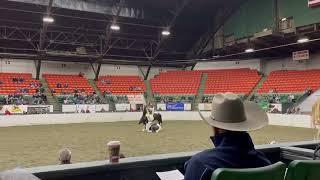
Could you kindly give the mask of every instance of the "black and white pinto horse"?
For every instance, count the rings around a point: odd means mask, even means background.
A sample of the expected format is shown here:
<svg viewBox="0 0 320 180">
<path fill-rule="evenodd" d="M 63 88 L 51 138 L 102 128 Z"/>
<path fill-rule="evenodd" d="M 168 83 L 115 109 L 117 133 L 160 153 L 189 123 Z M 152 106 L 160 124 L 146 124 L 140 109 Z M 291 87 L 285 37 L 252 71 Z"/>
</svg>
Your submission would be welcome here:
<svg viewBox="0 0 320 180">
<path fill-rule="evenodd" d="M 145 113 L 144 113 L 142 117 L 140 119 L 139 124 L 143 124 L 144 126 L 143 132 L 144 131 L 156 133 L 159 132 L 162 128 L 162 115 L 159 113 L 153 113 L 153 120 L 148 119 L 148 118 Z"/>
</svg>

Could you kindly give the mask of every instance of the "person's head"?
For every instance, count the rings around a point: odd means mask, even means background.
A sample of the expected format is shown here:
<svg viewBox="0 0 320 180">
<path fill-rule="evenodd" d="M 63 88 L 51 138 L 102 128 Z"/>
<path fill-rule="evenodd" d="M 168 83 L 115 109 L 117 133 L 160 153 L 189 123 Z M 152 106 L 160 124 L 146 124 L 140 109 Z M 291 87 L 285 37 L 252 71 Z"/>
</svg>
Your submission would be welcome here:
<svg viewBox="0 0 320 180">
<path fill-rule="evenodd" d="M 0 173 L 0 180 L 40 180 L 40 179 L 27 171 L 23 169 L 15 169 L 11 170 L 8 170 Z"/>
<path fill-rule="evenodd" d="M 214 135 L 215 135 L 232 131 L 239 132 L 243 132 L 255 130 L 262 128 L 268 124 L 268 117 L 265 111 L 260 108 L 257 104 L 248 101 L 244 102 L 236 95 L 232 93 L 226 93 L 224 94 L 218 94 L 213 98 L 212 103 L 212 110 L 210 116 L 205 116 L 199 112 L 201 118 L 207 122 L 212 128 Z"/>
<path fill-rule="evenodd" d="M 68 149 L 66 148 L 59 151 L 59 158 L 60 164 L 71 164 L 71 151 Z"/>
</svg>

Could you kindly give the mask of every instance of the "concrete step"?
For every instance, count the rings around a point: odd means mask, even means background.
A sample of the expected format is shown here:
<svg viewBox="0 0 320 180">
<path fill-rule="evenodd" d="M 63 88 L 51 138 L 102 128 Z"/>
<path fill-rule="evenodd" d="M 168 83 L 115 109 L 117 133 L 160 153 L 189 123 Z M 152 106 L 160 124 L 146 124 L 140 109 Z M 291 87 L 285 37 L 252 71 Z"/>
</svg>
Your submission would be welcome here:
<svg viewBox="0 0 320 180">
<path fill-rule="evenodd" d="M 202 100 L 205 88 L 206 80 L 207 82 L 208 75 L 207 73 L 203 73 L 201 77 L 200 85 L 198 91 L 198 92 L 193 103 L 192 104 L 192 110 L 198 110 L 198 105 L 201 101 Z"/>
<path fill-rule="evenodd" d="M 96 82 L 92 79 L 88 79 L 89 84 L 91 85 L 96 93 L 100 98 L 102 101 L 102 102 L 107 103 L 109 104 L 106 99 L 103 95 L 101 91 L 100 91 L 96 85 Z"/>
<path fill-rule="evenodd" d="M 258 90 L 267 79 L 267 77 L 266 76 L 262 76 L 258 83 L 257 84 L 247 97 L 244 99 L 248 100 L 252 100 L 251 99 Z"/>
<path fill-rule="evenodd" d="M 62 106 L 52 94 L 49 88 L 47 83 L 44 79 L 40 79 L 41 83 L 42 83 L 43 87 L 45 90 L 44 92 L 47 97 L 48 104 L 53 105 L 53 111 L 57 113 L 59 112 L 60 114 L 62 111 Z"/>
<path fill-rule="evenodd" d="M 149 80 L 145 80 L 144 83 L 146 87 L 146 101 L 147 105 L 149 103 L 155 104 L 155 100 L 153 94 L 150 81 Z"/>
</svg>

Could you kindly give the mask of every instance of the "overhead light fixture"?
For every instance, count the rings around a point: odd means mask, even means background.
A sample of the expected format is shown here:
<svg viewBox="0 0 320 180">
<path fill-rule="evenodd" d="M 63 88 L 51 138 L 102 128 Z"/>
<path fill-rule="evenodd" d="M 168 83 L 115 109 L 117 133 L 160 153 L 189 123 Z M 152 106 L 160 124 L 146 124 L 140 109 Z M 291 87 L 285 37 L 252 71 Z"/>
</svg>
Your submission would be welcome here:
<svg viewBox="0 0 320 180">
<path fill-rule="evenodd" d="M 110 27 L 111 30 L 118 31 L 120 30 L 120 26 L 116 24 L 112 24 Z"/>
<path fill-rule="evenodd" d="M 249 48 L 245 50 L 246 53 L 250 53 L 255 51 L 254 50 L 253 48 Z"/>
<path fill-rule="evenodd" d="M 287 18 L 282 18 L 281 21 L 283 22 L 287 20 Z"/>
<path fill-rule="evenodd" d="M 170 31 L 168 30 L 163 30 L 162 33 L 163 36 L 169 36 L 170 35 Z"/>
<path fill-rule="evenodd" d="M 299 43 L 304 43 L 309 42 L 309 39 L 307 38 L 301 38 L 296 41 Z"/>
<path fill-rule="evenodd" d="M 53 23 L 54 22 L 54 18 L 50 16 L 44 16 L 43 18 L 43 22 L 48 23 Z"/>
</svg>

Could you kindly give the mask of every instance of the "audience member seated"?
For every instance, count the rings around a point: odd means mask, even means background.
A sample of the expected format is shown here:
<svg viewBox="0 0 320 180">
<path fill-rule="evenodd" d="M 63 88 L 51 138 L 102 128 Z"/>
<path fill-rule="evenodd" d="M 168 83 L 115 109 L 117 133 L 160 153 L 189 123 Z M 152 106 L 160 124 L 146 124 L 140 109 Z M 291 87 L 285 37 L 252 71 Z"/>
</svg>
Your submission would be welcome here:
<svg viewBox="0 0 320 180">
<path fill-rule="evenodd" d="M 104 92 L 104 94 L 125 95 L 144 94 L 145 90 L 145 86 L 143 80 L 138 76 L 100 76 L 97 82 L 96 81 L 97 86 L 101 92 Z"/>
<path fill-rule="evenodd" d="M 184 103 L 192 103 L 194 101 L 195 97 L 196 96 L 188 94 L 184 95 L 161 95 L 158 94 L 154 95 L 154 96 L 157 103 L 181 103 L 179 102 Z"/>
<path fill-rule="evenodd" d="M 212 70 L 205 70 L 201 71 L 208 74 L 208 76 L 205 89 L 204 94 L 212 94 L 231 92 L 238 94 L 247 95 L 252 91 L 257 84 L 261 78 L 261 76 L 259 75 L 257 70 L 252 70 L 248 68 L 244 68 L 242 69 L 234 69 Z"/>
<path fill-rule="evenodd" d="M 63 149 L 59 151 L 59 160 L 61 165 L 66 164 L 72 164 L 71 159 L 71 151 L 69 149 L 65 148 L 66 149 Z"/>
<path fill-rule="evenodd" d="M 44 94 L 44 89 L 41 84 L 40 81 L 32 79 L 32 75 L 27 73 L 0 73 L 0 80 L 3 84 L 0 84 L 0 104 L 5 105 L 9 105 L 13 104 L 16 105 L 29 105 L 46 104 L 47 100 L 46 96 Z"/>
<path fill-rule="evenodd" d="M 48 86 L 53 94 L 54 95 L 59 95 L 73 93 L 77 93 L 77 94 L 81 93 L 90 94 L 94 92 L 93 88 L 91 86 L 86 78 L 82 75 L 69 75 L 49 74 L 43 74 L 43 78 L 47 81 L 48 85 Z"/>
<path fill-rule="evenodd" d="M 243 102 L 234 94 L 228 93 L 226 94 L 217 94 L 213 99 L 212 107 L 213 111 L 212 114 L 216 114 L 220 115 L 213 118 L 210 116 L 205 116 L 200 113 L 202 119 L 208 123 L 212 127 L 213 135 L 211 138 L 214 144 L 215 148 L 203 151 L 193 156 L 185 165 L 185 180 L 210 180 L 213 172 L 218 168 L 256 168 L 270 165 L 271 163 L 264 154 L 256 150 L 250 136 L 247 132 L 248 131 L 260 129 L 268 124 L 268 115 L 255 104 L 251 102 Z M 234 125 L 236 122 L 237 126 Z"/>
<path fill-rule="evenodd" d="M 280 70 L 271 72 L 266 80 L 258 91 L 258 93 L 299 93 L 303 94 L 306 90 L 307 91 L 311 94 L 312 91 L 316 91 L 319 88 L 320 84 L 320 69 L 316 69 L 312 70 Z M 272 90 L 272 92 L 269 91 Z"/>
<path fill-rule="evenodd" d="M 153 93 L 156 95 L 166 95 L 170 94 L 175 95 L 185 94 L 190 95 L 196 95 L 198 91 L 200 83 L 202 71 L 169 71 L 167 72 L 162 72 L 158 75 L 156 76 L 152 79 L 150 81 L 152 88 Z"/>
<path fill-rule="evenodd" d="M 60 103 L 67 104 L 99 104 L 104 103 L 101 99 L 95 92 L 93 93 L 87 94 L 83 92 L 79 94 L 78 93 L 70 94 L 72 93 L 67 94 L 67 93 L 60 95 L 57 96 Z"/>
</svg>

